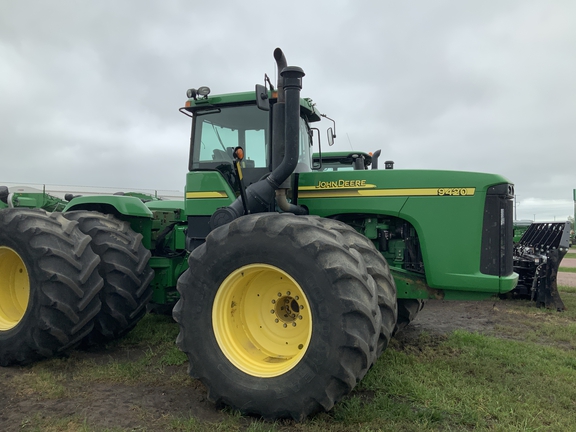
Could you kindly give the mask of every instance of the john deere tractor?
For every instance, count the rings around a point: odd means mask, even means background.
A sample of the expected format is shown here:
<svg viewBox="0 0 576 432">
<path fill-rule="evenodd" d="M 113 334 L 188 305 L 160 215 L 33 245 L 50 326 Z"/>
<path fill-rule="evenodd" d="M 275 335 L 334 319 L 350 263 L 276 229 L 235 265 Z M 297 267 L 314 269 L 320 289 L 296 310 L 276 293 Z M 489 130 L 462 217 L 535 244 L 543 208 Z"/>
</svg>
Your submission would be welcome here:
<svg viewBox="0 0 576 432">
<path fill-rule="evenodd" d="M 101 343 L 123 335 L 134 326 L 148 305 L 174 305 L 173 314 L 181 329 L 176 343 L 189 356 L 189 373 L 204 383 L 211 401 L 266 418 L 303 418 L 318 411 L 329 410 L 360 381 L 386 347 L 394 330 L 410 321 L 426 299 L 481 299 L 512 290 L 518 279 L 512 268 L 512 207 L 513 185 L 502 176 L 478 173 L 419 170 L 324 170 L 312 163 L 312 124 L 322 118 L 312 101 L 300 97 L 304 71 L 288 65 L 281 49 L 274 52 L 279 74 L 275 87 L 268 80 L 252 92 L 212 95 L 209 88 L 189 89 L 183 112 L 192 122 L 189 164 L 183 201 L 146 200 L 128 195 L 73 197 L 61 212 L 24 207 L 26 200 L 12 200 L 0 213 L 0 365 L 22 364 L 61 353 L 81 343 Z"/>
</svg>

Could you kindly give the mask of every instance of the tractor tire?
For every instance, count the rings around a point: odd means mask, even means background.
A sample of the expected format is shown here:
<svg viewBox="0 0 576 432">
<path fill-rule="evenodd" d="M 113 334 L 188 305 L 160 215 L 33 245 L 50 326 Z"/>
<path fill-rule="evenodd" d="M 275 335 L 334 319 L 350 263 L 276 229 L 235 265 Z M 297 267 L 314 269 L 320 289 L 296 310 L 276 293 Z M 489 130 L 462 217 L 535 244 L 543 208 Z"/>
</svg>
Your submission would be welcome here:
<svg viewBox="0 0 576 432">
<path fill-rule="evenodd" d="M 321 223 L 325 228 L 336 231 L 344 237 L 346 245 L 360 253 L 364 259 L 368 273 L 375 280 L 378 289 L 377 291 L 378 305 L 380 309 L 382 320 L 377 350 L 377 356 L 381 355 L 388 345 L 397 321 L 396 290 L 395 282 L 391 274 L 389 266 L 386 260 L 369 239 L 356 231 L 355 229 L 345 223 L 332 219 L 322 218 Z"/>
<path fill-rule="evenodd" d="M 100 258 L 98 270 L 104 281 L 104 286 L 100 293 L 102 308 L 96 317 L 93 331 L 86 338 L 83 342 L 86 346 L 100 345 L 123 336 L 133 328 L 146 313 L 146 307 L 152 295 L 152 288 L 150 284 L 155 275 L 148 263 L 152 253 L 142 245 L 142 235 L 134 232 L 130 227 L 129 223 L 118 219 L 112 215 L 107 215 L 93 211 L 73 211 L 63 214 L 67 219 L 77 221 L 82 232 L 91 238 L 90 244 L 92 249 Z"/>
<path fill-rule="evenodd" d="M 15 208 L 0 210 L 0 365 L 24 364 L 63 353 L 77 345 L 93 329 L 94 319 L 102 306 L 98 295 L 104 283 L 96 270 L 100 260 L 90 247 L 90 238 L 81 232 L 77 223 L 65 219 L 60 212 L 49 214 L 43 210 Z"/>
<path fill-rule="evenodd" d="M 176 344 L 189 356 L 189 375 L 200 380 L 208 388 L 208 399 L 220 406 L 228 406 L 247 414 L 258 415 L 267 419 L 290 418 L 301 421 L 309 415 L 322 410 L 330 410 L 336 402 L 351 391 L 375 361 L 381 322 L 376 296 L 376 284 L 367 271 L 361 254 L 347 247 L 341 235 L 324 227 L 320 218 L 287 214 L 262 213 L 242 217 L 211 232 L 203 245 L 194 250 L 189 257 L 189 269 L 180 277 L 177 287 L 181 296 L 174 309 L 173 314 L 181 329 Z"/>
<path fill-rule="evenodd" d="M 419 312 L 423 309 L 425 301 L 418 299 L 398 299 L 398 318 L 396 324 L 394 328 L 393 335 L 395 335 L 409 325 L 415 318 Z"/>
</svg>

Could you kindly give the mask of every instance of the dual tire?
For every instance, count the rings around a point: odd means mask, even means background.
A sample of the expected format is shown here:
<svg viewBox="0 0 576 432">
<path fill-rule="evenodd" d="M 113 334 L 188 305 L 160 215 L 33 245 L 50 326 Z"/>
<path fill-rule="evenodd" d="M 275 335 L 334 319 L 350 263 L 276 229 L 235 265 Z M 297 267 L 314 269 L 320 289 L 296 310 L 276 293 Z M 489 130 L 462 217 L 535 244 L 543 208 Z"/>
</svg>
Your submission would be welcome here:
<svg viewBox="0 0 576 432">
<path fill-rule="evenodd" d="M 206 239 L 206 243 L 193 251 L 189 259 L 189 269 L 179 279 L 177 288 L 181 296 L 174 309 L 174 317 L 181 327 L 177 343 L 190 359 L 189 373 L 207 386 L 209 399 L 220 405 L 230 406 L 244 413 L 260 415 L 266 418 L 290 418 L 301 420 L 312 413 L 331 409 L 335 403 L 352 390 L 370 368 L 389 339 L 396 321 L 395 288 L 392 280 L 379 284 L 371 273 L 375 268 L 371 253 L 364 251 L 358 238 L 351 242 L 352 234 L 345 231 L 345 225 L 317 217 L 264 213 L 242 217 L 213 231 Z M 379 255 L 382 267 L 387 268 L 384 259 Z"/>
<path fill-rule="evenodd" d="M 103 287 L 100 293 L 102 308 L 95 318 L 94 329 L 83 341 L 84 346 L 99 345 L 121 337 L 133 329 L 146 312 L 146 307 L 152 295 L 151 281 L 154 277 L 154 272 L 148 263 L 152 253 L 142 245 L 142 235 L 133 231 L 128 222 L 119 220 L 111 214 L 106 215 L 95 211 L 73 211 L 64 214 L 67 219 L 78 222 L 79 229 L 91 239 L 90 244 L 91 248 L 100 258 L 98 271 L 103 280 Z"/>
<path fill-rule="evenodd" d="M 104 282 L 98 273 L 99 258 L 90 247 L 90 237 L 82 233 L 75 222 L 71 222 L 58 213 L 49 214 L 42 210 L 26 209 L 3 209 L 0 215 L 0 365 L 23 364 L 63 353 L 79 344 L 94 329 L 94 319 L 101 309 L 99 294 Z"/>
<path fill-rule="evenodd" d="M 151 295 L 150 281 L 154 274 L 148 265 L 150 253 L 141 245 L 141 236 L 133 232 L 125 222 L 95 212 L 49 213 L 42 210 L 17 208 L 0 210 L 0 366 L 30 363 L 37 360 L 63 354 L 79 344 L 102 343 L 121 336 L 130 330 L 144 314 L 146 303 Z"/>
</svg>

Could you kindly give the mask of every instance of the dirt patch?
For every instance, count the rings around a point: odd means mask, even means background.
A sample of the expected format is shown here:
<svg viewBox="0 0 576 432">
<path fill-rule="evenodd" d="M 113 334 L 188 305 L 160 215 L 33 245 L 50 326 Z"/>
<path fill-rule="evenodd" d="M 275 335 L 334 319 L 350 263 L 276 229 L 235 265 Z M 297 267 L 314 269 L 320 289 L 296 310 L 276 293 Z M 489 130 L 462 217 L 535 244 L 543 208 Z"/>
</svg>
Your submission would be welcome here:
<svg viewBox="0 0 576 432">
<path fill-rule="evenodd" d="M 142 430 L 159 431 L 166 430 L 164 419 L 168 416 L 186 417 L 190 414 L 202 421 L 219 421 L 223 414 L 205 399 L 205 390 L 196 388 L 176 388 L 165 386 L 156 387 L 144 386 L 128 386 L 121 384 L 97 384 L 78 391 L 72 391 L 72 396 L 58 399 L 39 399 L 32 394 L 24 398 L 13 391 L 4 392 L 0 400 L 0 423 L 2 431 L 17 431 L 26 430 L 25 425 L 36 417 L 57 419 L 78 418 L 79 424 L 97 425 L 98 428 L 124 428 L 128 430 Z M 4 383 L 8 374 L 1 372 L 0 378 Z M 23 373 L 15 368 L 8 373 Z"/>
<path fill-rule="evenodd" d="M 568 272 L 558 272 L 558 285 L 563 286 L 572 287 L 576 287 L 576 273 Z M 576 258 L 564 258 L 561 262 L 560 267 L 576 268 Z"/>
<path fill-rule="evenodd" d="M 425 332 L 445 334 L 453 331 L 457 329 L 464 329 L 473 332 L 485 332 L 493 328 L 494 324 L 501 315 L 501 310 L 495 306 L 502 302 L 488 301 L 475 302 L 447 301 L 437 301 L 428 301 L 423 309 L 409 327 L 414 332 Z"/>
<path fill-rule="evenodd" d="M 532 306 L 531 302 L 519 300 L 506 300 L 492 299 L 483 301 L 451 301 L 431 300 L 426 302 L 425 306 L 412 323 L 398 336 L 402 337 L 418 335 L 425 333 L 432 335 L 444 335 L 457 330 L 462 330 L 486 334 L 496 334 L 498 326 L 512 325 L 517 326 L 521 325 L 517 320 L 517 311 L 520 304 L 524 306 L 528 304 Z"/>
<path fill-rule="evenodd" d="M 558 272 L 558 276 L 557 280 L 558 285 L 563 286 L 572 287 L 576 287 L 576 273 L 568 272 Z"/>
</svg>

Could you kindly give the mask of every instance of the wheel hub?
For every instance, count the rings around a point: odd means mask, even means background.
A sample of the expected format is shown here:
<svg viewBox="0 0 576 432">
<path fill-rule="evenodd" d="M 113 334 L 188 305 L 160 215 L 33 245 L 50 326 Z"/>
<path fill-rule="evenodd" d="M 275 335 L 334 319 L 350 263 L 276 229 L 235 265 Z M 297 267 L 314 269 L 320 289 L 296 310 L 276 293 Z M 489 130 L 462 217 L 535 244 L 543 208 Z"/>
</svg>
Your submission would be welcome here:
<svg viewBox="0 0 576 432">
<path fill-rule="evenodd" d="M 298 320 L 302 320 L 304 317 L 300 314 L 300 310 L 305 308 L 299 304 L 299 296 L 292 297 L 290 291 L 287 291 L 284 296 L 280 291 L 277 295 L 279 299 L 274 299 L 270 302 L 275 305 L 274 313 L 276 317 L 275 319 L 275 323 L 281 323 L 285 328 L 289 325 L 296 326 Z"/>
<path fill-rule="evenodd" d="M 212 316 L 214 333 L 221 350 L 231 363 L 247 374 L 260 377 L 271 377 L 281 375 L 294 367 L 303 357 L 310 342 L 312 331 L 312 316 L 306 296 L 299 284 L 286 272 L 276 267 L 265 264 L 252 264 L 241 268 L 231 273 L 221 284 L 214 300 Z"/>
</svg>

